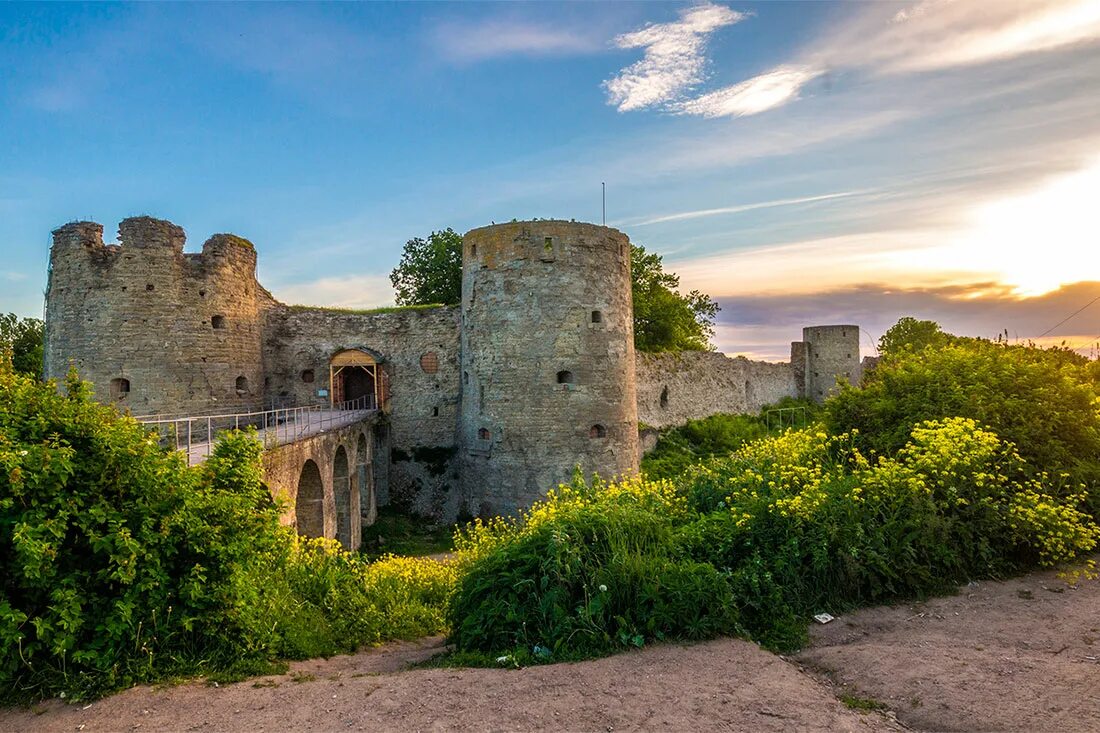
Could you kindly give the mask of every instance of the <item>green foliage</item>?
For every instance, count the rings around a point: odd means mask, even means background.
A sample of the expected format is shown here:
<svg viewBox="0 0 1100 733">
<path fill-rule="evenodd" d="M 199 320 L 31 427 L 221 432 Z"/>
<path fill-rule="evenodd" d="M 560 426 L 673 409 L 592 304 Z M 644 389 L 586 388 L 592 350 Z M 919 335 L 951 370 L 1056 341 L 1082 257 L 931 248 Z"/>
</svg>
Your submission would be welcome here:
<svg viewBox="0 0 1100 733">
<path fill-rule="evenodd" d="M 399 264 L 391 273 L 390 278 L 396 293 L 397 305 L 413 305 L 435 303 L 454 305 L 460 302 L 461 290 L 462 236 L 449 228 L 442 231 L 431 233 L 427 239 L 414 238 L 407 241 Z"/>
<path fill-rule="evenodd" d="M 633 245 L 631 250 L 635 345 L 638 350 L 652 352 L 711 349 L 710 340 L 714 333 L 713 325 L 719 306 L 713 299 L 697 290 L 684 295 L 678 292 L 679 278 L 676 274 L 664 271 L 661 255 L 646 252 L 644 247 Z M 396 292 L 396 303 L 403 306 L 433 303 L 452 305 L 460 303 L 461 290 L 462 237 L 449 228 L 441 232 L 433 232 L 427 239 L 415 238 L 407 241 L 399 264 L 391 273 L 390 278 Z"/>
<path fill-rule="evenodd" d="M 1043 349 L 951 337 L 953 342 L 916 350 L 896 349 L 865 377 L 861 388 L 846 386 L 825 404 L 825 421 L 832 432 L 858 431 L 861 447 L 888 456 L 902 448 L 913 425 L 924 420 L 948 417 L 973 418 L 1014 444 L 1033 467 L 1054 473 L 1067 472 L 1098 490 L 1100 445 L 1100 404 L 1094 366 L 1066 349 Z"/>
<path fill-rule="evenodd" d="M 691 350 L 709 350 L 715 316 L 719 310 L 718 304 L 707 295 L 696 290 L 682 296 L 678 291 L 679 278 L 675 273 L 664 272 L 661 255 L 649 253 L 641 245 L 631 245 L 632 291 L 634 314 L 635 347 L 640 351 L 653 352 Z"/>
<path fill-rule="evenodd" d="M 696 420 L 689 420 L 684 425 L 661 430 L 657 446 L 642 459 L 641 469 L 647 477 L 655 479 L 675 479 L 696 463 L 713 457 L 726 456 L 740 448 L 745 443 L 765 436 L 769 431 L 768 420 L 770 416 L 773 430 L 781 424 L 777 415 L 768 413 L 780 409 L 795 409 L 797 415 L 785 417 L 783 425 L 790 428 L 790 421 L 797 421 L 800 427 L 813 420 L 818 411 L 818 406 L 811 402 L 787 397 L 773 405 L 764 406 L 759 415 L 726 414 L 720 413 Z"/>
<path fill-rule="evenodd" d="M 897 456 L 870 461 L 859 451 L 856 434 L 830 437 L 815 427 L 747 443 L 732 456 L 703 462 L 675 482 L 634 479 L 612 484 L 573 482 L 531 509 L 521 520 L 475 523 L 456 538 L 461 571 L 451 607 L 452 640 L 460 653 L 522 659 L 544 648 L 553 659 L 568 659 L 668 638 L 697 638 L 743 630 L 773 649 L 792 649 L 802 643 L 810 614 L 941 592 L 972 577 L 998 576 L 1030 567 L 1068 562 L 1096 550 L 1100 530 L 1084 509 L 1082 487 L 1032 469 L 1011 445 L 971 420 L 955 418 L 918 424 Z"/>
<path fill-rule="evenodd" d="M 0 314 L 0 355 L 6 355 L 10 358 L 12 366 L 17 373 L 37 378 L 43 374 L 44 333 L 44 325 L 41 320 L 32 318 L 20 318 L 12 313 Z"/>
<path fill-rule="evenodd" d="M 728 584 L 713 566 L 676 556 L 672 516 L 662 510 L 660 498 L 633 495 L 621 485 L 605 487 L 598 482 L 591 486 L 578 479 L 533 509 L 523 527 L 501 522 L 491 528 L 477 524 L 460 543 L 461 550 L 476 556 L 462 574 L 451 607 L 451 639 L 461 651 L 507 652 L 523 659 L 527 652 L 551 660 L 596 654 L 644 644 L 651 639 L 703 638 L 737 630 Z"/>
<path fill-rule="evenodd" d="M 655 479 L 675 479 L 697 463 L 708 458 L 727 455 L 741 447 L 745 442 L 766 436 L 767 430 L 762 419 L 751 415 L 716 414 L 699 420 L 690 420 L 682 426 L 661 430 L 657 446 L 642 459 L 641 470 L 647 477 Z"/>
<path fill-rule="evenodd" d="M 66 393 L 0 368 L 0 583 L 0 700 L 34 699 L 63 691 L 78 699 L 139 682 L 191 674 L 235 675 L 265 671 L 273 659 L 350 651 L 360 644 L 442 631 L 446 598 L 454 582 L 454 569 L 436 562 L 388 558 L 369 565 L 328 540 L 301 540 L 279 522 L 279 512 L 262 480 L 259 442 L 245 433 L 225 435 L 203 466 L 187 468 L 180 453 L 164 451 L 139 423 L 91 400 L 89 386 L 70 374 Z"/>
<path fill-rule="evenodd" d="M 910 317 L 903 317 L 893 326 L 883 334 L 879 341 L 879 352 L 885 358 L 893 357 L 907 351 L 920 351 L 928 347 L 941 347 L 956 340 L 954 336 L 944 333 L 936 322 L 928 320 L 920 320 Z"/>
<path fill-rule="evenodd" d="M 423 518 L 412 515 L 392 506 L 379 507 L 376 521 L 371 525 L 363 528 L 363 538 L 361 552 L 369 556 L 375 556 L 381 554 L 391 554 L 401 556 L 420 556 L 451 552 L 454 548 L 453 539 L 454 526 L 444 524 L 434 524 Z"/>
</svg>

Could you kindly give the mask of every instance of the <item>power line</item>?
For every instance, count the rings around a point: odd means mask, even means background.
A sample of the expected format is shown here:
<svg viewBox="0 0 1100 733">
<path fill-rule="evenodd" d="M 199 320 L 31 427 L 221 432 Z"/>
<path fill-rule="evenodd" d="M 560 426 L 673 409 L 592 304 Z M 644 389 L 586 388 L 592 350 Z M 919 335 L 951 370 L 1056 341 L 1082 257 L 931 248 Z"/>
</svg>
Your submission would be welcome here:
<svg viewBox="0 0 1100 733">
<path fill-rule="evenodd" d="M 1100 300 L 1100 295 L 1098 295 L 1088 303 L 1053 326 L 1042 333 L 1036 338 L 1042 338 L 1057 328 L 1073 318 Z"/>
</svg>

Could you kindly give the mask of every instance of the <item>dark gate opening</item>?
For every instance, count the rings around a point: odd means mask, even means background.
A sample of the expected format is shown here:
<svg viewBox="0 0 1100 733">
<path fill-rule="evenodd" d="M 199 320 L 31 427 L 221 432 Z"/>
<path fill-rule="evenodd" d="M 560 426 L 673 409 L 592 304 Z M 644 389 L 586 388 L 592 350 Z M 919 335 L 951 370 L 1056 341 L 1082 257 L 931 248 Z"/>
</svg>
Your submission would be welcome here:
<svg viewBox="0 0 1100 733">
<path fill-rule="evenodd" d="M 367 401 L 372 403 L 376 392 L 375 377 L 372 371 L 363 366 L 343 367 L 340 373 L 342 401 L 353 401 L 365 396 L 369 396 Z"/>
</svg>

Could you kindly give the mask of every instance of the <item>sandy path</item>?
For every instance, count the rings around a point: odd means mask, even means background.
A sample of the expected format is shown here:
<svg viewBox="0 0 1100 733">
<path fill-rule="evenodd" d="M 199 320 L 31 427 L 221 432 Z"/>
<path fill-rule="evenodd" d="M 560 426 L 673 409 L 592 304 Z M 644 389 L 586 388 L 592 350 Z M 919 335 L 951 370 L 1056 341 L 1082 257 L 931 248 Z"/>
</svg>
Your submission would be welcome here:
<svg viewBox="0 0 1100 733">
<path fill-rule="evenodd" d="M 410 661 L 439 651 L 439 641 L 398 645 L 345 657 L 297 664 L 288 676 L 262 678 L 215 688 L 194 683 L 165 689 L 135 688 L 95 703 L 87 709 L 54 701 L 33 710 L 0 711 L 0 730 L 93 733 L 97 731 L 373 731 L 516 731 L 520 730 L 617 731 L 643 730 L 772 731 L 898 731 L 885 716 L 853 712 L 835 699 L 829 689 L 795 666 L 744 641 L 724 639 L 692 646 L 666 645 L 585 663 L 552 665 L 518 670 L 470 669 L 433 669 L 401 671 Z M 315 675 L 310 681 L 293 682 L 294 675 Z"/>
<path fill-rule="evenodd" d="M 1051 573 L 1039 573 L 1005 582 L 972 584 L 953 597 L 935 599 L 923 604 L 865 609 L 812 630 L 814 643 L 796 659 L 821 671 L 847 688 L 851 694 L 886 703 L 903 723 L 915 729 L 943 731 L 1100 731 L 1100 582 L 1085 581 L 1075 590 Z"/>
</svg>

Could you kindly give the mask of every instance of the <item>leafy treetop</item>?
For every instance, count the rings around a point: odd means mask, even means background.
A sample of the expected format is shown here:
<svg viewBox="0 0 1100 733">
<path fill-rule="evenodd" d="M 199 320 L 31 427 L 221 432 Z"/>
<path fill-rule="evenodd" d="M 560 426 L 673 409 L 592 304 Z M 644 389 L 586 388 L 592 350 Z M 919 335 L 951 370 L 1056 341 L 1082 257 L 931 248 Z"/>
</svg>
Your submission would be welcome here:
<svg viewBox="0 0 1100 733">
<path fill-rule="evenodd" d="M 718 303 L 697 289 L 684 296 L 678 292 L 679 276 L 665 271 L 659 254 L 647 252 L 643 246 L 632 245 L 632 290 L 634 309 L 635 346 L 638 350 L 652 352 L 690 350 L 709 350 L 714 320 L 719 308 Z M 398 305 L 406 306 L 438 303 L 455 306 L 461 300 L 462 237 L 450 228 L 440 232 L 432 232 L 427 239 L 415 238 L 407 241 L 399 265 L 391 272 L 390 279 L 394 286 Z"/>
<path fill-rule="evenodd" d="M 12 313 L 0 314 L 0 352 L 9 354 L 13 369 L 17 373 L 37 378 L 41 376 L 43 369 L 43 351 L 44 325 L 41 320 L 33 318 L 20 318 Z"/>
<path fill-rule="evenodd" d="M 404 306 L 441 303 L 449 305 L 459 304 L 461 295 L 462 236 L 448 228 L 442 231 L 432 232 L 426 240 L 418 237 L 407 241 L 399 264 L 389 275 L 396 293 L 396 304 Z"/>
</svg>

